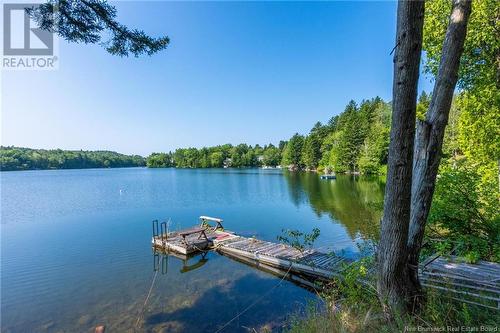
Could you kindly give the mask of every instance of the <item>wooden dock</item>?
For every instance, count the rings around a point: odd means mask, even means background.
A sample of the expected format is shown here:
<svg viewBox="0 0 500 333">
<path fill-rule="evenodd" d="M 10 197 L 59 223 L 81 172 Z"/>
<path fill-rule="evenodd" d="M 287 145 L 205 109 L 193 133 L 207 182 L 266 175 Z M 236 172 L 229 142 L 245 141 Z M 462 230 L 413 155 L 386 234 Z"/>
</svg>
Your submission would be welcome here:
<svg viewBox="0 0 500 333">
<path fill-rule="evenodd" d="M 238 259 L 244 259 L 256 261 L 260 264 L 287 270 L 297 273 L 318 278 L 329 279 L 338 274 L 342 263 L 346 260 L 333 254 L 324 253 L 313 249 L 301 251 L 288 245 L 259 240 L 257 239 L 238 236 L 227 241 L 222 242 L 216 249 L 221 254 Z"/>
<path fill-rule="evenodd" d="M 481 261 L 474 264 L 469 264 L 464 262 L 458 258 L 453 256 L 445 259 L 440 257 L 428 263 L 423 263 L 420 268 L 420 279 L 423 286 L 426 287 L 444 291 L 450 293 L 454 299 L 467 303 L 494 309 L 500 310 L 500 264 L 491 262 Z"/>
<path fill-rule="evenodd" d="M 332 253 L 326 253 L 313 249 L 300 250 L 288 245 L 260 240 L 254 238 L 239 236 L 234 232 L 223 229 L 223 219 L 201 216 L 199 225 L 188 229 L 170 232 L 165 222 L 160 224 L 153 220 L 153 236 L 152 241 L 153 247 L 181 258 L 187 258 L 191 255 L 209 250 L 213 250 L 223 255 L 257 268 L 281 276 L 287 276 L 296 283 L 314 288 L 312 283 L 319 280 L 327 281 L 339 275 L 344 266 L 343 263 L 349 263 L 348 259 L 337 256 Z M 419 272 L 422 282 L 425 287 L 449 292 L 456 296 L 455 298 L 466 303 L 478 305 L 500 310 L 500 264 L 481 261 L 476 264 L 468 264 L 452 257 L 447 259 L 436 257 L 431 260 L 423 262 L 420 267 Z"/>
<path fill-rule="evenodd" d="M 188 229 L 170 232 L 167 227 L 166 222 L 162 222 L 159 226 L 158 221 L 153 221 L 153 235 L 152 242 L 155 247 L 186 255 L 210 249 L 227 240 L 237 237 L 233 232 L 225 231 L 222 226 L 222 220 L 220 219 L 200 216 L 201 224 Z M 216 226 L 211 226 L 207 223 L 210 221 L 216 222 Z"/>
<path fill-rule="evenodd" d="M 169 232 L 165 222 L 158 226 L 158 222 L 153 221 L 153 234 L 152 243 L 154 247 L 166 251 L 171 251 L 185 255 L 207 250 L 214 250 L 224 255 L 241 261 L 252 262 L 256 265 L 263 265 L 319 279 L 329 279 L 338 274 L 345 259 L 330 253 L 325 253 L 312 249 L 301 251 L 291 246 L 283 244 L 259 240 L 254 238 L 240 236 L 233 232 L 224 229 L 222 225 L 223 220 L 205 216 L 200 216 L 200 225 L 182 231 Z M 209 222 L 216 222 L 215 226 L 210 225 Z"/>
</svg>

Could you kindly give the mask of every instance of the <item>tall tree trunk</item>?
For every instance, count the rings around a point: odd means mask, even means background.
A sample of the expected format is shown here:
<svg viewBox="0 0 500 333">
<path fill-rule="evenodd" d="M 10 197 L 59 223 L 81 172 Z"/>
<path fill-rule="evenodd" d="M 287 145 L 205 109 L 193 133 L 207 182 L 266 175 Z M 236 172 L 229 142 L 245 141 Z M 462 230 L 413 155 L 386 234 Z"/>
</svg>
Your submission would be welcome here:
<svg viewBox="0 0 500 333">
<path fill-rule="evenodd" d="M 388 163 L 388 170 L 384 204 L 384 212 L 381 224 L 381 238 L 378 251 L 378 274 L 377 289 L 382 302 L 394 311 L 405 311 L 411 308 L 411 302 L 409 296 L 416 292 L 410 289 L 413 285 L 409 279 L 409 273 L 407 265 L 407 247 L 410 212 L 412 169 L 413 149 L 415 130 L 417 87 L 421 54 L 424 13 L 424 1 L 399 1 L 397 12 L 397 22 L 396 45 L 394 59 L 393 99 L 393 108 Z"/>
<path fill-rule="evenodd" d="M 418 260 L 422 243 L 425 227 L 429 212 L 435 187 L 435 182 L 441 157 L 441 152 L 445 129 L 447 124 L 454 91 L 457 82 L 459 66 L 465 40 L 468 20 L 471 10 L 471 0 L 453 0 L 450 18 L 442 50 L 442 54 L 430 105 L 424 121 L 418 121 L 415 143 L 412 188 L 411 213 L 408 243 L 410 277 L 417 290 L 421 290 L 418 274 Z"/>
</svg>

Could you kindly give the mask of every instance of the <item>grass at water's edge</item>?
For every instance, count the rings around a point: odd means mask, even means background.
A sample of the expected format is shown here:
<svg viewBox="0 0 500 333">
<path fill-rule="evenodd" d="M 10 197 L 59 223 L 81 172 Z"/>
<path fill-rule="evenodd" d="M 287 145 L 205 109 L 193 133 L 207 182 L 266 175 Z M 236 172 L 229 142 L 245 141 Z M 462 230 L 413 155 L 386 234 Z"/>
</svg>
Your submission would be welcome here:
<svg viewBox="0 0 500 333">
<path fill-rule="evenodd" d="M 304 313 L 295 314 L 290 318 L 286 332 L 291 333 L 324 333 L 347 332 L 500 332 L 500 310 L 495 310 L 468 304 L 452 299 L 450 294 L 433 290 L 426 290 L 426 302 L 420 311 L 413 315 L 396 315 L 394 320 L 390 322 L 386 321 L 379 301 L 374 288 L 375 280 L 372 258 L 368 258 L 350 266 L 344 271 L 343 278 L 333 282 L 331 287 L 325 289 L 321 295 L 327 307 L 309 306 Z"/>
<path fill-rule="evenodd" d="M 500 312 L 496 310 L 491 310 L 447 299 L 440 293 L 434 293 L 428 300 L 424 310 L 416 316 L 399 316 L 392 322 L 387 322 L 384 318 L 380 308 L 359 309 L 346 307 L 334 313 L 327 310 L 319 310 L 312 307 L 304 314 L 292 316 L 289 323 L 288 333 L 324 333 L 347 332 L 499 332 Z"/>
</svg>

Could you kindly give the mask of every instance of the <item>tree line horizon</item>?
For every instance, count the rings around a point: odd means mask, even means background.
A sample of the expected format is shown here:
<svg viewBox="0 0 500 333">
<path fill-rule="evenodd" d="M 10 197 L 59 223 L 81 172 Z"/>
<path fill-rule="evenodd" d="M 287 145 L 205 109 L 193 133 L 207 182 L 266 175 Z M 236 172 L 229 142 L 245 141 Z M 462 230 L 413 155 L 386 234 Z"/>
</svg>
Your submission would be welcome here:
<svg viewBox="0 0 500 333">
<path fill-rule="evenodd" d="M 11 146 L 0 146 L 0 171 L 60 169 L 111 168 L 130 167 L 167 168 L 209 168 L 282 167 L 295 171 L 317 171 L 379 175 L 386 174 L 392 107 L 390 103 L 377 96 L 371 99 L 364 99 L 358 104 L 353 100 L 349 101 L 343 112 L 330 118 L 326 123 L 316 122 L 307 135 L 296 133 L 287 140 L 280 140 L 277 145 L 270 143 L 266 145 L 227 144 L 198 148 L 178 148 L 172 152 L 154 152 L 147 156 L 122 154 L 114 151 L 102 150 L 91 151 L 83 150 L 40 149 Z M 456 110 L 450 116 L 451 129 L 445 138 L 445 154 L 451 156 L 461 152 L 457 146 L 458 126 L 460 112 Z M 423 117 L 432 97 L 423 90 L 419 98 L 417 107 L 419 115 Z"/>
<path fill-rule="evenodd" d="M 322 170 L 338 172 L 376 174 L 384 172 L 384 165 L 387 161 L 387 151 L 389 142 L 390 118 L 391 109 L 390 102 L 385 102 L 379 96 L 368 100 L 363 100 L 358 105 L 353 99 L 347 104 L 344 111 L 330 118 L 326 123 L 316 122 L 307 135 L 296 133 L 287 140 L 282 140 L 276 145 L 271 143 L 263 146 L 243 144 L 234 145 L 228 144 L 199 148 L 179 148 L 174 151 L 167 152 L 153 153 L 146 158 L 146 165 L 151 168 L 166 168 L 170 167 L 183 168 L 262 167 L 276 167 L 280 166 L 295 171 L 311 171 Z M 426 100 L 428 95 L 423 93 Z"/>
<path fill-rule="evenodd" d="M 386 173 L 386 181 L 380 235 L 375 258 L 377 270 L 374 280 L 376 285 L 376 305 L 388 324 L 401 314 L 420 314 L 427 309 L 433 321 L 433 304 L 428 302 L 418 272 L 425 244 L 430 240 L 434 251 L 444 255 L 446 246 L 470 263 L 482 259 L 500 262 L 500 216 L 497 210 L 500 186 L 500 126 L 498 108 L 500 97 L 500 68 L 498 36 L 498 3 L 491 0 L 480 1 L 464 0 L 419 1 L 399 0 L 398 4 L 394 53 L 393 94 L 389 109 L 391 127 L 387 132 L 384 101 L 376 99 L 348 104 L 344 112 L 327 124 L 317 123 L 307 136 L 297 134 L 277 146 L 228 145 L 197 149 L 178 149 L 174 152 L 151 154 L 145 164 L 151 167 L 174 167 L 250 166 L 267 163 L 283 164 L 293 170 L 324 170 L 338 172 Z M 166 48 L 171 40 L 166 36 L 154 38 L 137 29 L 131 30 L 115 21 L 116 9 L 104 1 L 87 0 L 83 1 L 49 1 L 30 14 L 45 30 L 55 31 L 70 42 L 99 43 L 103 30 L 111 34 L 111 40 L 102 44 L 109 53 L 120 56 L 152 54 Z M 435 79 L 432 96 L 417 96 L 421 64 Z M 31 162 L 30 149 L 21 150 L 24 155 L 12 148 L 1 150 L 0 157 L 15 166 L 21 156 Z M 111 162 L 99 153 L 99 157 L 72 152 L 79 158 L 91 158 L 111 167 Z M 51 157 L 49 161 L 67 166 L 65 152 L 57 151 L 59 159 Z M 45 163 L 45 157 L 36 152 L 37 161 Z M 353 298 L 358 305 L 361 299 L 359 294 Z M 464 315 L 470 320 L 471 314 L 465 309 Z M 81 22 L 82 13 L 89 19 Z M 443 243 L 432 240 L 436 235 Z M 22 167 L 30 167 L 30 163 L 23 163 Z M 367 314 L 374 309 L 370 305 Z"/>
<path fill-rule="evenodd" d="M 301 170 L 309 171 L 326 169 L 327 171 L 344 172 L 359 172 L 369 174 L 384 173 L 384 165 L 387 161 L 388 136 L 390 128 L 390 102 L 384 102 L 379 96 L 368 100 L 363 100 L 358 106 L 354 100 L 350 101 L 343 112 L 333 117 L 326 123 L 316 122 L 307 136 L 296 133 L 288 140 L 282 140 L 276 145 L 270 143 L 263 146 L 246 144 L 227 144 L 198 148 L 179 148 L 174 151 L 153 153 L 146 157 L 138 155 L 128 155 L 106 150 L 91 151 L 81 150 L 41 149 L 7 146 L 0 146 L 0 167 L 3 171 L 26 170 L 97 168 L 139 167 L 146 166 L 150 168 L 176 168 L 269 167 L 286 167 L 296 171 Z M 422 95 L 427 102 L 428 96 L 425 92 Z"/>
</svg>

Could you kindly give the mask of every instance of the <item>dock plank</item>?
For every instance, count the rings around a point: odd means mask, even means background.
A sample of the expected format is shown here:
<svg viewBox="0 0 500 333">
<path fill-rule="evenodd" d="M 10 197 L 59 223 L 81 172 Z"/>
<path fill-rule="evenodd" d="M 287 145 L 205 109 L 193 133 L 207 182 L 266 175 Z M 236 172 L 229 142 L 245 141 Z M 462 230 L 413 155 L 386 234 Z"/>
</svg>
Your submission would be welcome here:
<svg viewBox="0 0 500 333">
<path fill-rule="evenodd" d="M 255 253 L 258 253 L 263 252 L 263 253 L 269 249 L 275 246 L 276 244 L 274 243 L 266 242 L 267 244 L 262 246 L 262 247 L 256 250 Z"/>
<path fill-rule="evenodd" d="M 464 263 L 455 257 L 447 258 L 439 258 L 427 265 L 420 268 L 420 276 L 422 283 L 425 287 L 444 291 L 452 293 L 456 295 L 455 299 L 468 303 L 479 305 L 500 310 L 500 264 L 481 261 L 475 264 Z"/>
<path fill-rule="evenodd" d="M 169 251 L 185 255 L 201 251 L 213 249 L 222 254 L 246 263 L 252 263 L 257 267 L 268 267 L 272 271 L 276 269 L 286 272 L 311 277 L 315 279 L 329 279 L 339 275 L 345 264 L 352 260 L 312 249 L 301 251 L 289 245 L 240 236 L 230 231 L 203 226 L 153 236 L 152 240 L 153 246 Z M 452 256 L 451 258 L 438 258 L 427 264 L 420 266 L 419 273 L 423 285 L 427 288 L 449 291 L 455 294 L 456 298 L 464 302 L 492 308 L 500 308 L 500 264 L 481 261 L 476 264 L 465 263 Z M 208 238 L 199 237 L 201 227 Z M 195 229 L 196 233 L 190 233 Z"/>
</svg>

